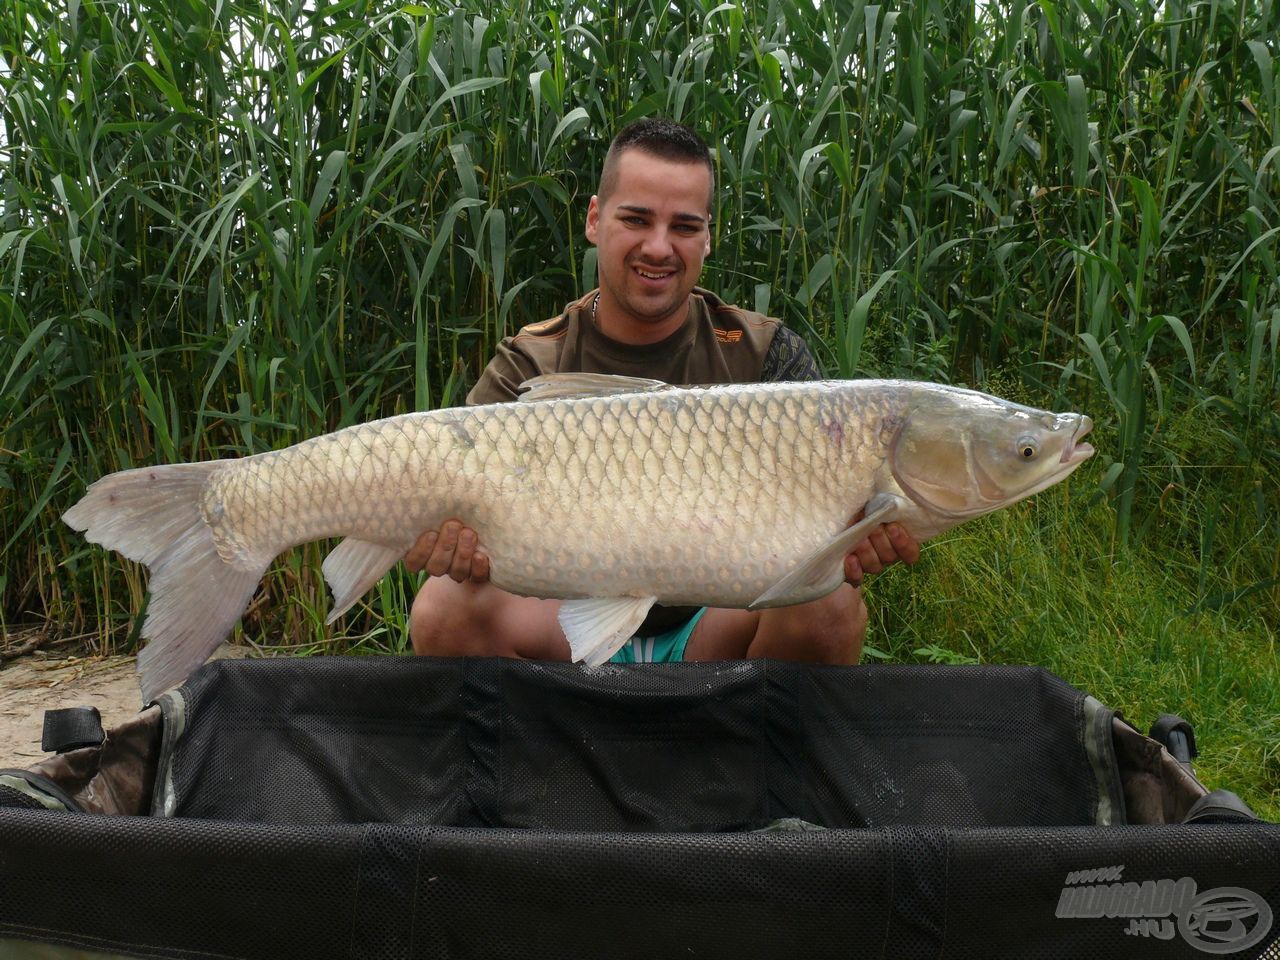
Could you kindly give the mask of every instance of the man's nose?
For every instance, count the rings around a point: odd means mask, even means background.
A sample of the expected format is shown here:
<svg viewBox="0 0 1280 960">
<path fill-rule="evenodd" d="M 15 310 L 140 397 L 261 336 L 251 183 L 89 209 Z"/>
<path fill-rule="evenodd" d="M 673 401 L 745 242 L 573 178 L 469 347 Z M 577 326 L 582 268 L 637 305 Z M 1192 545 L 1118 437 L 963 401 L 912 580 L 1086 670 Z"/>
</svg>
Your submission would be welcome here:
<svg viewBox="0 0 1280 960">
<path fill-rule="evenodd" d="M 655 226 L 646 232 L 641 247 L 641 254 L 651 262 L 664 262 L 672 257 L 674 249 L 668 232 L 665 227 Z"/>
</svg>

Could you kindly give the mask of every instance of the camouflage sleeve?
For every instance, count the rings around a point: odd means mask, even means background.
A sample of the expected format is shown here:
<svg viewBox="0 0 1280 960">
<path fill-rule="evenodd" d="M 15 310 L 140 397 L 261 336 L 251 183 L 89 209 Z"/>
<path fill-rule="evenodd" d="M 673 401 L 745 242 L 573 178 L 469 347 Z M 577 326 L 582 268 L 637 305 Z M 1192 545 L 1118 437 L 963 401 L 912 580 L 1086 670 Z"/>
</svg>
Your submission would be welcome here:
<svg viewBox="0 0 1280 960">
<path fill-rule="evenodd" d="M 518 388 L 521 383 L 540 374 L 532 358 L 514 347 L 513 338 L 507 338 L 500 342 L 496 351 L 467 397 L 467 405 L 476 405 L 515 401 L 518 396 Z"/>
<path fill-rule="evenodd" d="M 792 330 L 780 324 L 764 358 L 760 382 L 795 381 L 813 381 L 823 379 L 823 374 L 804 340 Z"/>
</svg>

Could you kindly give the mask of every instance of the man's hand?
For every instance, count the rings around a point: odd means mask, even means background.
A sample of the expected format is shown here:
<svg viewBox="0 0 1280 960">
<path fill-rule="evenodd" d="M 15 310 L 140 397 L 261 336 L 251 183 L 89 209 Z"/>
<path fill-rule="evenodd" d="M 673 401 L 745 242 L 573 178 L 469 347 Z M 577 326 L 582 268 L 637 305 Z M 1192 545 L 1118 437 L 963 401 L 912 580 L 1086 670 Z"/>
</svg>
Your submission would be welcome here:
<svg viewBox="0 0 1280 960">
<path fill-rule="evenodd" d="M 918 561 L 920 554 L 919 544 L 899 523 L 889 523 L 876 528 L 868 537 L 859 543 L 845 559 L 846 582 L 855 587 L 861 587 L 866 574 L 880 573 L 883 569 L 899 561 L 911 565 Z M 862 517 L 861 512 L 852 522 L 858 522 Z"/>
<path fill-rule="evenodd" d="M 414 572 L 424 569 L 432 576 L 447 575 L 457 582 L 488 582 L 490 574 L 489 558 L 483 553 L 477 551 L 478 538 L 475 531 L 456 520 L 448 520 L 439 531 L 430 530 L 423 533 L 405 555 L 404 562 Z"/>
</svg>

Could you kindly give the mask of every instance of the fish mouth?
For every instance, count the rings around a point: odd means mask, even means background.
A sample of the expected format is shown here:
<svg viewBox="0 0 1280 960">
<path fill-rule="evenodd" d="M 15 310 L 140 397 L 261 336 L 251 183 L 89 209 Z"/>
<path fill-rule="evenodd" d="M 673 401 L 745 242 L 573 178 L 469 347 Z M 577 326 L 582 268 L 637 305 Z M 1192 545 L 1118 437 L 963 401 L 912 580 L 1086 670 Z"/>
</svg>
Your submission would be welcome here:
<svg viewBox="0 0 1280 960">
<path fill-rule="evenodd" d="M 1076 430 L 1064 448 L 1059 463 L 1064 464 L 1078 465 L 1093 455 L 1095 449 L 1091 444 L 1082 442 L 1082 438 L 1088 434 L 1093 428 L 1093 423 L 1090 417 L 1081 413 Z"/>
</svg>

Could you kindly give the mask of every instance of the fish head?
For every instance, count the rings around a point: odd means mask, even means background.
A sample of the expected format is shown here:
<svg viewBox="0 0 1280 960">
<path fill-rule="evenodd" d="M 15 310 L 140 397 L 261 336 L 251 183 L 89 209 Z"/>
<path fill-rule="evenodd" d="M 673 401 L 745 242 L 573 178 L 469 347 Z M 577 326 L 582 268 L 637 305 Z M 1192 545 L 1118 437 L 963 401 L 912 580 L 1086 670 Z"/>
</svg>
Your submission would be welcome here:
<svg viewBox="0 0 1280 960">
<path fill-rule="evenodd" d="M 1091 418 L 1079 413 L 1055 413 L 1028 407 L 975 391 L 934 386 L 917 394 L 899 427 L 889 453 L 891 469 L 902 490 L 923 509 L 958 521 L 990 512 L 1031 496 L 1064 479 L 1095 452 L 1091 445 L 1081 440 L 1092 428 Z"/>
</svg>

